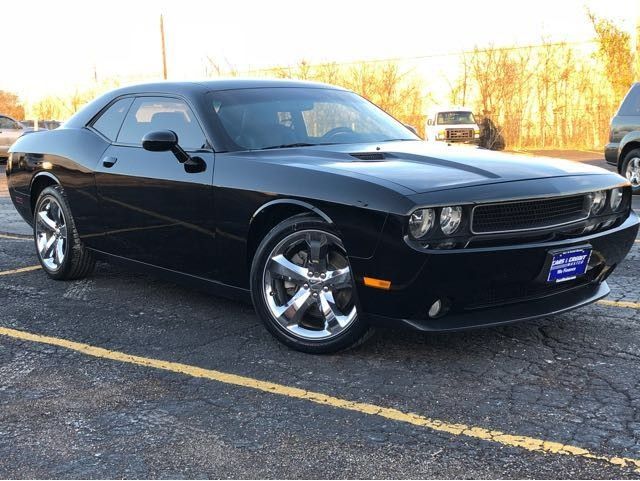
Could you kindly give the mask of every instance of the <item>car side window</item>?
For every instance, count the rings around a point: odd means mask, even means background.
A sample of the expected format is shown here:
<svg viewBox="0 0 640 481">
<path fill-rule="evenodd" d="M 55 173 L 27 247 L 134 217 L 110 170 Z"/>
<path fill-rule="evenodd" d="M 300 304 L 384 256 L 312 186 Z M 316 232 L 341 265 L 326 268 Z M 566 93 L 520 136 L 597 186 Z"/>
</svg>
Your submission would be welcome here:
<svg viewBox="0 0 640 481">
<path fill-rule="evenodd" d="M 133 101 L 133 98 L 123 98 L 114 103 L 105 111 L 99 117 L 92 125 L 94 129 L 102 134 L 111 141 L 115 141 L 126 114 Z"/>
<path fill-rule="evenodd" d="M 13 120 L 9 118 L 0 116 L 0 129 L 15 129 L 19 128 Z"/>
<path fill-rule="evenodd" d="M 193 113 L 186 103 L 178 99 L 159 97 L 140 97 L 135 100 L 126 117 L 117 139 L 118 143 L 137 145 L 141 145 L 143 136 L 152 131 L 171 130 L 177 134 L 179 145 L 186 150 L 195 150 L 206 148 L 207 141 Z"/>
<path fill-rule="evenodd" d="M 619 110 L 618 115 L 623 116 L 640 116 L 640 84 L 635 84 L 631 89 L 625 98 Z"/>
</svg>

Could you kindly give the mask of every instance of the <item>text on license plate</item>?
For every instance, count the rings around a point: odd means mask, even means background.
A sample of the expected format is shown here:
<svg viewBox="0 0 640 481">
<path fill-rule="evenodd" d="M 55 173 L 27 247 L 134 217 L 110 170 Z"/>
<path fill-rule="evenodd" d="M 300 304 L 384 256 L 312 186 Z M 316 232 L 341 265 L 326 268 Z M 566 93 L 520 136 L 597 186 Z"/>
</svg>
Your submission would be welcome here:
<svg viewBox="0 0 640 481">
<path fill-rule="evenodd" d="M 553 254 L 552 260 L 547 280 L 549 282 L 561 282 L 571 280 L 585 273 L 588 265 L 591 253 L 591 248 L 581 248 Z"/>
</svg>

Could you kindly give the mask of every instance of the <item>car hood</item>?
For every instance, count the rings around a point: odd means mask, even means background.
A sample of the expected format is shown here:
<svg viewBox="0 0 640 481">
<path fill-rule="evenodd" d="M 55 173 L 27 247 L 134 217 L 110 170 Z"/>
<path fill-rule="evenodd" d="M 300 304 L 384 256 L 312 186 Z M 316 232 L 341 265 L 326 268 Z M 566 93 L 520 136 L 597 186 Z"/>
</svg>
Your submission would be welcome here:
<svg viewBox="0 0 640 481">
<path fill-rule="evenodd" d="M 606 170 L 585 164 L 561 159 L 504 153 L 469 147 L 457 147 L 417 141 L 404 141 L 375 144 L 353 144 L 318 146 L 271 151 L 282 161 L 302 167 L 368 177 L 395 184 L 418 193 L 475 185 L 565 176 L 611 174 Z"/>
</svg>

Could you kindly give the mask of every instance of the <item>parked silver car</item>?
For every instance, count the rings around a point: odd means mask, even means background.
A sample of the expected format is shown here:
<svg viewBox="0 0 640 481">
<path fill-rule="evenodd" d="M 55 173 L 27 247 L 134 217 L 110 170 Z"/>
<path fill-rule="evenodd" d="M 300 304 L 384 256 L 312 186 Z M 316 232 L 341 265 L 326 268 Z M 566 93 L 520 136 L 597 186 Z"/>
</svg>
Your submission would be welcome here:
<svg viewBox="0 0 640 481">
<path fill-rule="evenodd" d="M 26 132 L 30 132 L 34 129 L 25 126 L 12 118 L 4 115 L 0 115 L 0 160 L 5 160 L 8 156 L 8 150 L 15 140 Z"/>
</svg>

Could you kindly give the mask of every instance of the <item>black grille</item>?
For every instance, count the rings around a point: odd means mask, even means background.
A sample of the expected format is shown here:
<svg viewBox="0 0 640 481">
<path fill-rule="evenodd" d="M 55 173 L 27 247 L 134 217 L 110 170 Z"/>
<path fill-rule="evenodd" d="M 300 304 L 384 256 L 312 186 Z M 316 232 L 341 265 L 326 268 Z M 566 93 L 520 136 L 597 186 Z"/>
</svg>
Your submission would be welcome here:
<svg viewBox="0 0 640 481">
<path fill-rule="evenodd" d="M 473 139 L 474 133 L 474 129 L 446 129 L 446 140 L 468 140 Z"/>
<path fill-rule="evenodd" d="M 493 233 L 545 228 L 581 220 L 588 216 L 584 195 L 576 195 L 547 199 L 533 200 L 484 205 L 474 207 L 472 229 L 474 233 Z"/>
<path fill-rule="evenodd" d="M 467 304 L 466 309 L 477 309 L 525 301 L 533 299 L 541 298 L 546 296 L 558 294 L 577 287 L 583 286 L 595 280 L 603 270 L 604 265 L 597 265 L 590 269 L 582 276 L 572 280 L 559 283 L 551 283 L 547 282 L 543 283 L 529 282 L 522 283 L 514 282 L 507 284 L 492 284 L 486 288 L 472 296 Z"/>
</svg>

